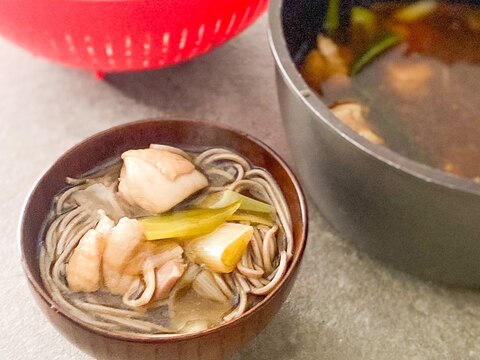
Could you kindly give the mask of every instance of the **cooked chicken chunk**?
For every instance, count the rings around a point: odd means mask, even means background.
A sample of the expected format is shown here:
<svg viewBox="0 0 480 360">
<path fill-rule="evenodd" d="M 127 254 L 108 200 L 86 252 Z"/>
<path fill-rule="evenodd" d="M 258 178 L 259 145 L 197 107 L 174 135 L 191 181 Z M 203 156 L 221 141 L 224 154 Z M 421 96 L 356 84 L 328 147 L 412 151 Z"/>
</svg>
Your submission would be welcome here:
<svg viewBox="0 0 480 360">
<path fill-rule="evenodd" d="M 95 228 L 95 230 L 99 232 L 105 236 L 109 236 L 108 235 L 111 231 L 115 225 L 114 221 L 107 216 L 103 210 L 99 210 L 98 213 L 100 217 L 98 222 Z"/>
<path fill-rule="evenodd" d="M 68 285 L 71 290 L 75 292 L 93 292 L 99 290 L 102 284 L 102 271 L 101 266 L 106 236 L 112 229 L 114 225 L 113 221 L 105 215 L 104 211 L 99 211 L 100 219 L 95 229 L 89 230 L 80 240 L 71 257 L 66 269 L 66 276 Z"/>
<path fill-rule="evenodd" d="M 129 288 L 134 277 L 123 272 L 128 263 L 137 251 L 144 239 L 143 231 L 141 225 L 137 220 L 124 217 L 120 219 L 119 223 L 112 229 L 111 233 L 106 242 L 103 258 L 103 273 L 105 285 L 112 294 L 123 295 Z"/>
<path fill-rule="evenodd" d="M 310 51 L 306 57 L 301 70 L 303 76 L 307 83 L 318 91 L 321 91 L 324 84 L 329 81 L 344 88 L 350 87 L 350 79 L 348 76 L 348 65 L 347 60 L 341 52 L 339 47 L 329 38 L 324 35 L 319 35 L 317 38 L 317 48 Z"/>
<path fill-rule="evenodd" d="M 327 64 L 328 70 L 329 75 L 348 75 L 348 68 L 347 64 L 345 60 L 340 53 L 340 50 L 338 46 L 334 41 L 327 37 L 323 35 L 319 35 L 317 38 L 317 48 L 321 55 L 325 58 Z"/>
<path fill-rule="evenodd" d="M 142 306 L 147 304 L 151 301 L 165 298 L 180 277 L 182 276 L 186 266 L 183 261 L 182 257 L 183 249 L 178 245 L 171 245 L 163 246 L 161 245 L 153 249 L 149 246 L 142 246 L 139 253 L 132 260 L 129 267 L 125 272 L 131 274 L 136 272 L 142 275 L 132 279 L 132 283 L 123 297 L 124 304 L 134 307 Z"/>
<path fill-rule="evenodd" d="M 179 203 L 192 194 L 198 191 L 208 185 L 208 181 L 205 176 L 195 169 L 194 165 L 182 156 L 165 150 L 153 149 L 144 149 L 142 150 L 131 150 L 121 154 L 124 164 L 121 171 L 119 188 L 119 192 L 124 199 L 131 204 L 139 207 L 153 214 L 167 211 Z"/>
<path fill-rule="evenodd" d="M 378 144 L 384 144 L 384 140 L 372 130 L 371 126 L 366 119 L 368 110 L 366 107 L 359 103 L 354 101 L 350 101 L 352 102 L 338 104 L 331 107 L 331 110 L 335 116 L 357 133 L 367 139 L 373 143 Z"/>
<path fill-rule="evenodd" d="M 434 71 L 428 63 L 422 62 L 392 62 L 387 65 L 387 74 L 389 86 L 401 97 L 413 99 L 419 99 L 428 95 L 429 91 L 429 83 L 434 74 Z"/>
<path fill-rule="evenodd" d="M 155 291 L 153 297 L 155 300 L 162 299 L 166 298 L 175 284 L 182 276 L 185 270 L 186 266 L 183 261 L 181 257 L 178 259 L 171 260 L 159 268 L 155 270 L 156 282 L 156 286 Z"/>
</svg>

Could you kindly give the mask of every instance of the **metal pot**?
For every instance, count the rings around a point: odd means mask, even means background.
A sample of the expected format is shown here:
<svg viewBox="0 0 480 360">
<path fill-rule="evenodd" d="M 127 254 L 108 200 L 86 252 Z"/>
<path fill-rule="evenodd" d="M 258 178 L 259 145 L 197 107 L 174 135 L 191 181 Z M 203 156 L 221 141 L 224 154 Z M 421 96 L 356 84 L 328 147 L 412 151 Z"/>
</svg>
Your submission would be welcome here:
<svg viewBox="0 0 480 360">
<path fill-rule="evenodd" d="M 374 257 L 405 271 L 436 282 L 473 287 L 480 287 L 480 185 L 469 179 L 449 174 L 406 158 L 384 147 L 370 143 L 341 123 L 309 88 L 297 70 L 295 63 L 310 41 L 318 32 L 327 7 L 327 0 L 273 0 L 269 9 L 270 25 L 270 44 L 275 58 L 278 95 L 282 116 L 297 168 L 310 195 L 327 220 L 346 238 Z"/>
</svg>

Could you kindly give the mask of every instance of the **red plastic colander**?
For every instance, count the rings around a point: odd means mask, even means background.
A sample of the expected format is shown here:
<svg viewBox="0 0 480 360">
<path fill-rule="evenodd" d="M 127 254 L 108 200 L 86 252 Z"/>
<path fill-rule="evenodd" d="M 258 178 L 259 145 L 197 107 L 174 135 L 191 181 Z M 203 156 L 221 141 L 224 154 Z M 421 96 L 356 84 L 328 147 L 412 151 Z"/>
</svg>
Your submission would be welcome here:
<svg viewBox="0 0 480 360">
<path fill-rule="evenodd" d="M 205 53 L 236 35 L 252 23 L 267 8 L 268 0 L 75 0 L 0 0 L 0 35 L 28 50 L 32 53 L 66 65 L 92 70 L 98 72 L 114 72 L 157 68 L 182 62 Z"/>
</svg>

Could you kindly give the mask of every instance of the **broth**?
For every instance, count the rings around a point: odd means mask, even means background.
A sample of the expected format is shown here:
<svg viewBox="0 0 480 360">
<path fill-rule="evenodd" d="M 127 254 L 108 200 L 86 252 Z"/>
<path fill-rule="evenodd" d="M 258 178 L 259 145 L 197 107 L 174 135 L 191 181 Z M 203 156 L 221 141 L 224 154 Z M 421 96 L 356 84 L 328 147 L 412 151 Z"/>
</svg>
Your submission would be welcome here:
<svg viewBox="0 0 480 360">
<path fill-rule="evenodd" d="M 480 20 L 480 9 L 465 5 L 450 3 L 438 3 L 428 0 L 416 4 L 433 7 L 419 18 L 405 20 L 399 15 L 408 5 L 395 2 L 377 3 L 363 13 L 359 26 L 352 19 L 349 25 L 320 35 L 319 40 L 332 39 L 346 70 L 338 69 L 331 71 L 320 70 L 321 57 L 316 54 L 319 45 L 308 54 L 300 69 L 305 79 L 319 94 L 327 105 L 335 110 L 335 106 L 341 103 L 353 101 L 364 109 L 366 133 L 371 131 L 381 139 L 377 141 L 343 119 L 349 126 L 372 141 L 384 145 L 401 154 L 410 158 L 458 175 L 479 179 L 480 175 L 480 118 L 476 105 L 480 102 Z M 387 39 L 392 34 L 401 37 L 401 41 L 379 53 L 371 59 L 357 73 L 353 74 L 361 56 L 382 42 L 377 39 Z"/>
</svg>

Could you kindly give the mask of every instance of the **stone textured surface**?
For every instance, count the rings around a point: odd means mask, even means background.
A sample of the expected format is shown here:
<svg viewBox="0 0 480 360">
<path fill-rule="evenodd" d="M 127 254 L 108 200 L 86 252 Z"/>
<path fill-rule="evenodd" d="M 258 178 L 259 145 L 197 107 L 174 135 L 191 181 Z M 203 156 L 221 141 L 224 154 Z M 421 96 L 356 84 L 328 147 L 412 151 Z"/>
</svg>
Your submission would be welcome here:
<svg viewBox="0 0 480 360">
<path fill-rule="evenodd" d="M 88 135 L 123 122 L 148 117 L 182 117 L 208 119 L 226 123 L 257 135 L 288 158 L 288 148 L 285 141 L 276 100 L 272 61 L 266 42 L 266 18 L 264 17 L 251 28 L 226 46 L 190 63 L 162 71 L 110 76 L 104 81 L 97 81 L 88 73 L 63 68 L 34 58 L 0 39 L 0 227 L 0 281 L 2 285 L 0 300 L 0 359 L 89 359 L 58 335 L 37 309 L 28 291 L 20 264 L 16 236 L 16 228 L 22 204 L 33 182 L 47 166 L 64 151 Z M 277 317 L 265 331 L 240 353 L 233 356 L 231 360 L 250 359 L 480 359 L 480 294 L 472 291 L 436 287 L 392 270 L 367 258 L 342 240 L 311 205 L 311 230 L 303 266 L 293 292 Z"/>
</svg>

